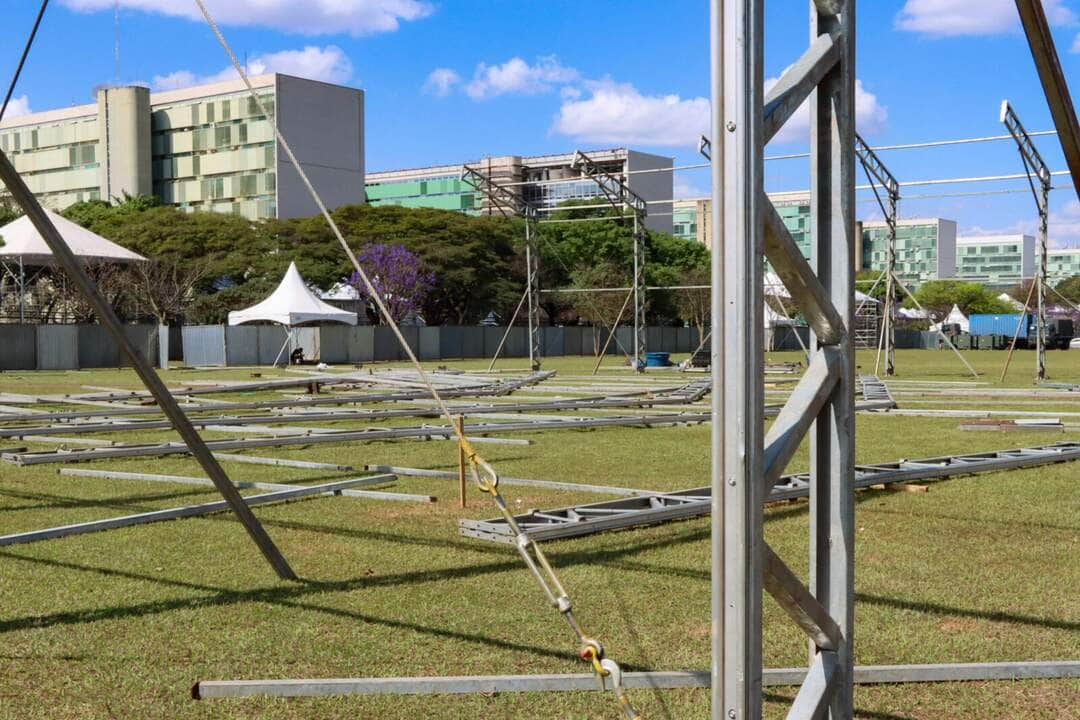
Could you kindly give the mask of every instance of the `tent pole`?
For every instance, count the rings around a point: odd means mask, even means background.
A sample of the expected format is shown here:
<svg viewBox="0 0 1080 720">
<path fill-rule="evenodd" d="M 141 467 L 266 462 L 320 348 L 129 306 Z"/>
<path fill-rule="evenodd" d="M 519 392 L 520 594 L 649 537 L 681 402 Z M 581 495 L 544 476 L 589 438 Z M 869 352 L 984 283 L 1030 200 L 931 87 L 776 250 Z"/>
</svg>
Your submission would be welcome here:
<svg viewBox="0 0 1080 720">
<path fill-rule="evenodd" d="M 286 338 L 273 363 L 273 366 L 277 366 L 278 362 L 281 358 L 282 354 L 287 346 L 289 346 L 292 339 L 292 328 L 286 325 Z"/>
</svg>

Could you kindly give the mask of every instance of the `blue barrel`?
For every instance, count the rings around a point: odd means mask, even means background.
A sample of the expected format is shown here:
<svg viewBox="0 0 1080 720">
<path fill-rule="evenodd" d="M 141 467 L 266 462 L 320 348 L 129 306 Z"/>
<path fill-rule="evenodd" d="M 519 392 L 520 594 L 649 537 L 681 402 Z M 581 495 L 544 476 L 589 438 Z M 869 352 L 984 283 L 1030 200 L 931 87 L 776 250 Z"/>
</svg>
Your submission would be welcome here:
<svg viewBox="0 0 1080 720">
<path fill-rule="evenodd" d="M 667 367 L 672 365 L 670 358 L 670 353 L 664 352 L 648 352 L 645 354 L 646 364 L 647 367 Z"/>
</svg>

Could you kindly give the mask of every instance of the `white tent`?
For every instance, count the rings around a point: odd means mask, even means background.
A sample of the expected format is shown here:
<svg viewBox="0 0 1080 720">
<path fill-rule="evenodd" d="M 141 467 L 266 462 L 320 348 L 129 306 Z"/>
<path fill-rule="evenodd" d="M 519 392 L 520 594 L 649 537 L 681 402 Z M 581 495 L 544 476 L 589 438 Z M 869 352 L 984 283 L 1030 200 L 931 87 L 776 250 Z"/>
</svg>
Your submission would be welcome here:
<svg viewBox="0 0 1080 720">
<path fill-rule="evenodd" d="M 931 326 L 930 330 L 941 330 L 945 324 L 956 324 L 960 325 L 962 332 L 968 333 L 970 329 L 970 324 L 969 320 L 960 310 L 955 303 L 951 310 L 942 322 Z"/>
<path fill-rule="evenodd" d="M 228 317 L 228 325 L 238 325 L 251 322 L 264 321 L 272 322 L 291 327 L 309 323 L 322 322 L 339 322 L 351 325 L 357 325 L 357 313 L 341 310 L 320 300 L 307 285 L 298 271 L 295 263 L 291 263 L 279 286 L 263 301 L 246 309 L 229 312 Z"/>
<path fill-rule="evenodd" d="M 146 258 L 122 247 L 45 208 L 44 211 L 77 258 L 83 261 L 100 261 L 120 263 L 146 262 Z M 5 244 L 0 249 L 0 261 L 20 262 L 25 266 L 40 266 L 56 264 L 51 250 L 31 222 L 29 217 L 25 215 L 0 228 L 0 236 Z"/>
<path fill-rule="evenodd" d="M 999 300 L 1008 304 L 1018 311 L 1023 310 L 1024 306 L 1023 304 L 1015 299 L 1007 293 L 1003 293 L 996 297 Z"/>
</svg>

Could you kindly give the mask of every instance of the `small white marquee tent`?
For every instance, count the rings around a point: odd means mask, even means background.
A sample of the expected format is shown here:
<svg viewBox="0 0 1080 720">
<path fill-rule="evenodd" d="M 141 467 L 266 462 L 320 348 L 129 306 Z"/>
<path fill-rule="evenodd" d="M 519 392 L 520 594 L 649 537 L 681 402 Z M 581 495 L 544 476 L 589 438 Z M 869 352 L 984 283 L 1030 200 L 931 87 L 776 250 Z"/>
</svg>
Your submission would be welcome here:
<svg viewBox="0 0 1080 720">
<path fill-rule="evenodd" d="M 297 269 L 295 263 L 291 263 L 278 287 L 263 301 L 243 310 L 231 311 L 228 315 L 228 324 L 232 326 L 252 322 L 264 321 L 277 323 L 291 328 L 299 325 L 320 322 L 339 322 L 351 325 L 357 325 L 357 313 L 341 310 L 319 299 L 307 285 Z"/>
<path fill-rule="evenodd" d="M 931 326 L 930 330 L 941 330 L 945 324 L 958 324 L 962 332 L 966 333 L 970 331 L 970 321 L 960 310 L 955 303 L 951 310 L 942 322 Z"/>
<path fill-rule="evenodd" d="M 277 323 L 287 328 L 286 340 L 274 361 L 276 365 L 286 347 L 295 343 L 295 328 L 302 325 L 323 322 L 335 322 L 356 325 L 358 320 L 356 313 L 341 310 L 319 299 L 307 285 L 297 269 L 295 263 L 291 263 L 277 288 L 263 301 L 243 310 L 230 311 L 227 322 L 231 326 L 260 321 Z"/>
</svg>

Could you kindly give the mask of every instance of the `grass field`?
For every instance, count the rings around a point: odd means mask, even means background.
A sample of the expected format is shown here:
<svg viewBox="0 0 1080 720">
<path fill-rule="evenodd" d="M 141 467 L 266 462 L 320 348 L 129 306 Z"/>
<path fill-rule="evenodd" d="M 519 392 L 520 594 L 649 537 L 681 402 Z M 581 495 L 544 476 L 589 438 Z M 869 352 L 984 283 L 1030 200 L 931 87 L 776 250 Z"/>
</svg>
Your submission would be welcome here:
<svg viewBox="0 0 1080 720">
<path fill-rule="evenodd" d="M 617 706 L 608 695 L 581 693 L 446 697 L 353 697 L 285 700 L 192 701 L 188 690 L 195 680 L 585 672 L 572 637 L 511 548 L 459 537 L 456 519 L 496 515 L 479 493 L 470 490 L 468 510 L 457 509 L 456 481 L 402 477 L 394 490 L 438 495 L 438 504 L 422 505 L 333 497 L 259 508 L 256 513 L 304 581 L 279 583 L 236 521 L 224 514 L 0 549 L 0 718 L 617 718 Z M 856 514 L 856 656 L 860 664 L 1076 659 L 1080 656 L 1080 513 L 1076 490 L 1080 464 L 1061 465 L 933 482 L 929 493 L 859 492 Z M 627 670 L 705 669 L 709 664 L 709 520 L 701 519 L 545 545 L 573 600 L 581 622 Z M 610 428 L 515 435 L 534 441 L 530 446 L 482 445 L 481 452 L 505 475 L 660 489 L 678 489 L 709 484 L 708 425 L 685 428 Z M 0 533 L 13 532 L 217 499 L 192 486 L 57 476 L 55 464 L 20 468 L 0 467 Z M 1080 718 L 1080 680 L 861 687 L 856 688 L 857 718 Z M 1049 443 L 1078 434 L 960 432 L 956 419 L 862 414 L 857 419 L 857 461 L 862 463 Z M 361 465 L 373 463 L 456 469 L 453 443 L 405 441 L 268 449 L 258 454 Z M 139 387 L 130 370 L 0 374 L 0 392 L 78 392 L 82 386 Z M 766 539 L 798 572 L 806 573 L 807 506 L 798 502 L 766 509 Z M 765 666 L 794 667 L 805 662 L 805 640 L 770 598 L 765 599 Z M 638 691 L 631 696 L 645 718 L 706 718 L 707 690 Z M 900 379 L 965 380 L 964 370 L 948 352 L 899 351 Z M 284 468 L 227 464 L 233 479 L 303 483 L 349 476 Z M 606 499 L 592 494 L 505 487 L 510 503 L 523 510 Z M 101 460 L 88 468 L 199 475 L 189 458 Z M 905 407 L 1036 409 L 1021 397 L 986 398 L 959 393 L 934 403 L 901 400 Z M 1080 383 L 1080 351 L 1049 354 L 1051 380 Z M 973 352 L 967 355 L 994 388 L 1004 352 Z M 171 371 L 167 382 L 228 377 L 248 380 L 250 370 Z M 1021 352 L 1006 385 L 1031 388 L 1032 352 Z M 769 688 L 766 716 L 782 718 L 795 689 Z M 564 376 L 586 374 L 590 361 L 561 359 L 544 364 Z M 1044 406 L 1060 413 L 1080 412 L 1079 395 Z M 872 372 L 874 357 L 860 353 L 862 372 Z M 790 469 L 803 469 L 808 461 L 803 448 Z"/>
</svg>

